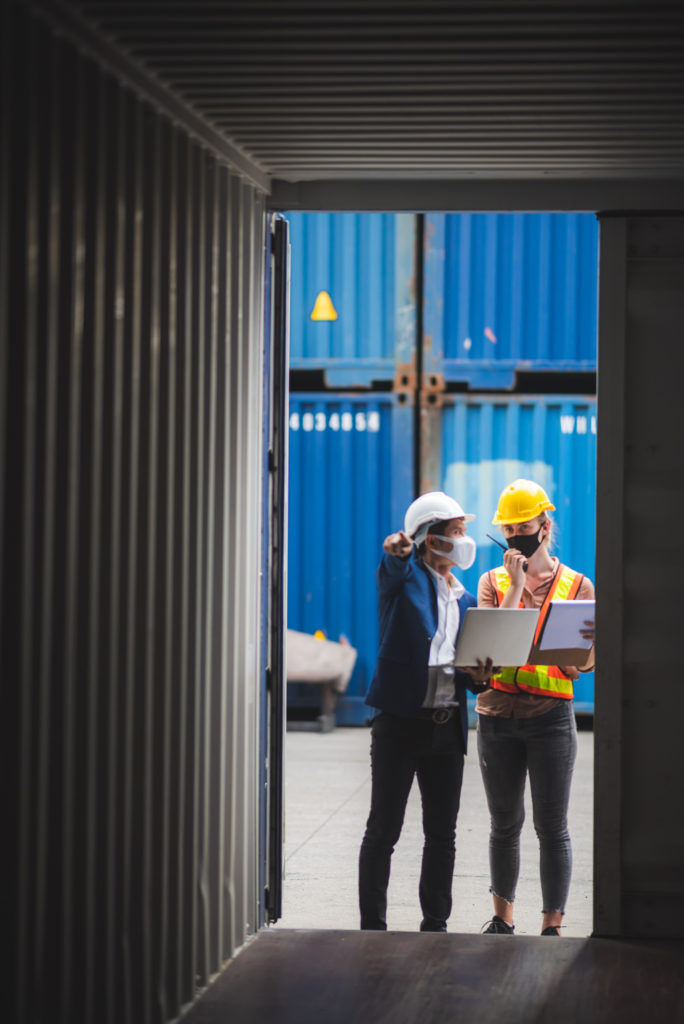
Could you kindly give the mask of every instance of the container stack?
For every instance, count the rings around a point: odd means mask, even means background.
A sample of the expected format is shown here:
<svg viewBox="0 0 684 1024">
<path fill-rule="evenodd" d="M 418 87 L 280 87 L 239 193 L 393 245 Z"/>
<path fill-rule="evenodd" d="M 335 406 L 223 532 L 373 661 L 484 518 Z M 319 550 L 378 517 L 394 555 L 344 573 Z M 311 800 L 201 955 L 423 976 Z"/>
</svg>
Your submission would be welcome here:
<svg viewBox="0 0 684 1024">
<path fill-rule="evenodd" d="M 359 653 L 353 675 L 336 711 L 338 724 L 363 724 L 369 717 L 364 701 L 377 651 L 376 571 L 384 536 L 402 526 L 404 509 L 417 493 L 444 489 L 478 515 L 469 530 L 479 545 L 476 565 L 460 577 L 474 593 L 479 574 L 499 563 L 498 550 L 486 537 L 501 488 L 517 476 L 531 477 L 544 485 L 557 508 L 558 553 L 565 562 L 594 578 L 597 289 L 597 222 L 592 214 L 291 214 L 291 362 L 289 492 L 288 627 L 305 632 L 322 631 L 329 639 L 348 638 Z M 585 675 L 576 688 L 576 711 L 593 713 L 593 675 Z M 320 293 L 329 295 L 336 320 L 311 320 Z M 290 687 L 290 704 L 303 697 Z"/>
</svg>

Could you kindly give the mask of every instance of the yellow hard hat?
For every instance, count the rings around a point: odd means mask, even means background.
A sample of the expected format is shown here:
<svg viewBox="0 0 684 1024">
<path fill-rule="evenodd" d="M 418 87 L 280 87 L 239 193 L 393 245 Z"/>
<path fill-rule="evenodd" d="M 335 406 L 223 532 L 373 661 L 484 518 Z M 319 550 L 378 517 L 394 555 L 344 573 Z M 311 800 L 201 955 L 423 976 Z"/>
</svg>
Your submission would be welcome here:
<svg viewBox="0 0 684 1024">
<path fill-rule="evenodd" d="M 505 488 L 500 496 L 495 516 L 492 521 L 494 525 L 523 523 L 533 519 L 546 510 L 555 510 L 555 506 L 551 503 L 545 490 L 539 485 L 532 481 L 524 479 L 517 479 Z"/>
</svg>

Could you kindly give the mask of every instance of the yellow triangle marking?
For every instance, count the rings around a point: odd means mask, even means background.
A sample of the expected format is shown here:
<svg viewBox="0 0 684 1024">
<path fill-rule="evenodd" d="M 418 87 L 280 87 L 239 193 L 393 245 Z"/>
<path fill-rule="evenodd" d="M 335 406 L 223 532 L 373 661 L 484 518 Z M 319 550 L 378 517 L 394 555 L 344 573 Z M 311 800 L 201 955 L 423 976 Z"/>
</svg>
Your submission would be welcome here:
<svg viewBox="0 0 684 1024">
<path fill-rule="evenodd" d="M 316 321 L 333 321 L 337 319 L 338 315 L 335 309 L 330 296 L 327 291 L 321 291 L 317 296 L 314 307 L 310 315 L 311 320 Z"/>
</svg>

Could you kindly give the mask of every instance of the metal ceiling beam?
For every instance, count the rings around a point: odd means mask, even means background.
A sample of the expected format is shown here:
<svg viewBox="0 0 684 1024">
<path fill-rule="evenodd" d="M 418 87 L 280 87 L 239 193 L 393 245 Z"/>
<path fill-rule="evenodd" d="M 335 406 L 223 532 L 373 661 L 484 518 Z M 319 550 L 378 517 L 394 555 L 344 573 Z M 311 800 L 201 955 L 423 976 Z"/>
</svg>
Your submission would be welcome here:
<svg viewBox="0 0 684 1024">
<path fill-rule="evenodd" d="M 614 177 L 573 179 L 564 178 L 524 180 L 513 180 L 507 175 L 489 180 L 450 180 L 426 178 L 412 180 L 364 179 L 303 181 L 294 183 L 277 179 L 273 181 L 269 205 L 273 210 L 425 212 L 429 211 L 562 212 L 595 212 L 633 210 L 684 211 L 684 183 L 681 179 L 623 180 Z"/>
</svg>

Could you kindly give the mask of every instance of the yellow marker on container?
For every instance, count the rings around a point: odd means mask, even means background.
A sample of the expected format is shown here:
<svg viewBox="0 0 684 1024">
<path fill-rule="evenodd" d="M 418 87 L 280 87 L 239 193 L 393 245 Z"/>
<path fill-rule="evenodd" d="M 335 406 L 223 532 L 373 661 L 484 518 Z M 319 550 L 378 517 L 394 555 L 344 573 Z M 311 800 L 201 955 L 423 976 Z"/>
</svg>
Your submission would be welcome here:
<svg viewBox="0 0 684 1024">
<path fill-rule="evenodd" d="M 310 319 L 314 321 L 333 321 L 337 319 L 338 315 L 335 309 L 330 296 L 326 291 L 321 291 L 317 296 L 314 307 L 310 315 Z"/>
</svg>

